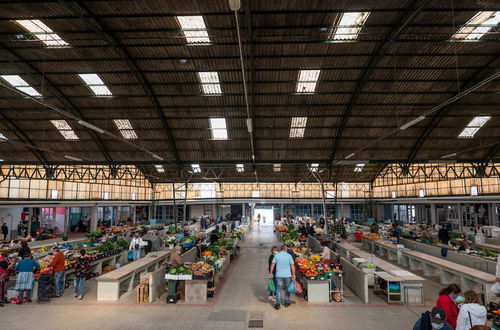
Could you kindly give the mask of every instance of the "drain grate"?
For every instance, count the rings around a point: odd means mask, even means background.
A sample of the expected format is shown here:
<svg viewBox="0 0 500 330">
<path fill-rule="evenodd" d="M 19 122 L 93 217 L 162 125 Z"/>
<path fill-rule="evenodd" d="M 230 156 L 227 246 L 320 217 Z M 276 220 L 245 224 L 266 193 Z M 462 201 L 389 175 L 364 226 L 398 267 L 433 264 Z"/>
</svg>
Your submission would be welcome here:
<svg viewBox="0 0 500 330">
<path fill-rule="evenodd" d="M 208 317 L 206 321 L 214 321 L 235 322 L 245 322 L 247 318 L 247 312 L 242 310 L 222 310 L 219 312 L 211 312 Z"/>
<path fill-rule="evenodd" d="M 249 323 L 248 328 L 263 328 L 263 320 L 250 320 Z"/>
</svg>

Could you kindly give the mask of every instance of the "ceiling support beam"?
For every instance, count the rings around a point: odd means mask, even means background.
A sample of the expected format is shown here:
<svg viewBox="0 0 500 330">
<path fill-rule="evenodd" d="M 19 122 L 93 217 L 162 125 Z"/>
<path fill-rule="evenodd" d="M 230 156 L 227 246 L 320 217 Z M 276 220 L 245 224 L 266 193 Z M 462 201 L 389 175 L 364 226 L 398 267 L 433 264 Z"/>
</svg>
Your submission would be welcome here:
<svg viewBox="0 0 500 330">
<path fill-rule="evenodd" d="M 410 153 L 407 158 L 408 162 L 412 160 L 418 155 L 419 151 L 431 134 L 433 132 L 434 128 L 438 126 L 440 122 L 445 116 L 449 112 L 458 104 L 458 100 L 435 112 L 430 123 L 426 125 L 415 144 L 413 146 Z M 481 69 L 477 71 L 466 81 L 460 86 L 460 90 L 464 90 L 468 88 L 481 78 L 485 77 L 484 71 L 487 71 L 491 65 L 492 65 L 500 59 L 500 56 L 495 56 Z M 455 150 L 450 150 L 451 153 Z"/>
<path fill-rule="evenodd" d="M 144 74 L 138 67 L 136 62 L 125 48 L 121 45 L 116 37 L 105 29 L 97 17 L 84 5 L 82 1 L 75 1 L 76 6 L 72 3 L 65 2 L 66 7 L 72 11 L 76 15 L 87 23 L 91 29 L 112 47 L 123 60 L 136 78 L 141 84 L 143 89 L 147 95 L 154 107 L 155 112 L 163 126 L 166 137 L 170 145 L 176 163 L 180 164 L 180 157 L 168 122 L 163 112 L 163 110 L 148 81 Z"/>
<path fill-rule="evenodd" d="M 378 64 L 385 55 L 391 46 L 401 33 L 411 22 L 432 0 L 424 0 L 422 1 L 416 0 L 411 7 L 407 9 L 402 18 L 395 26 L 388 37 L 387 40 L 379 44 L 376 49 L 375 54 L 371 59 L 366 69 L 362 73 L 358 82 L 342 116 L 340 127 L 337 131 L 334 141 L 330 156 L 330 163 L 334 161 L 337 156 L 338 149 L 340 145 L 344 131 L 344 128 L 355 104 L 370 76 Z"/>
</svg>

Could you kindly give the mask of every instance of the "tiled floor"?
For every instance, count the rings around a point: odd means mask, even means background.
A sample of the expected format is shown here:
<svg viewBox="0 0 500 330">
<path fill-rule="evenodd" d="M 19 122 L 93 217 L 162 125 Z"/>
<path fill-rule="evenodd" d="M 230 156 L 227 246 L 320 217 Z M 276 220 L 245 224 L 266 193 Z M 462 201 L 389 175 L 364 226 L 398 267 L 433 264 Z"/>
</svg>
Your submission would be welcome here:
<svg viewBox="0 0 500 330">
<path fill-rule="evenodd" d="M 111 329 L 248 329 L 250 320 L 255 320 L 256 326 L 261 319 L 265 329 L 367 329 L 411 329 L 415 321 L 426 308 L 414 306 L 397 306 L 385 304 L 382 298 L 372 297 L 373 304 L 364 305 L 347 290 L 346 295 L 346 302 L 317 305 L 309 304 L 301 298 L 293 297 L 291 307 L 276 312 L 267 300 L 266 284 L 267 262 L 270 246 L 276 243 L 271 227 L 254 226 L 246 236 L 242 246 L 240 255 L 231 266 L 222 286 L 207 305 L 193 306 L 184 304 L 166 305 L 164 296 L 152 305 L 134 305 L 132 295 L 125 296 L 119 303 L 97 303 L 95 281 L 88 281 L 88 293 L 83 301 L 74 300 L 71 295 L 71 290 L 66 290 L 64 297 L 46 304 L 9 305 L 0 309 L 0 323 L 3 328 L 15 327 L 19 329 L 31 328 L 42 329 L 86 329 L 90 328 Z M 431 283 L 426 288 L 426 299 L 430 303 L 435 299 L 436 285 Z"/>
</svg>

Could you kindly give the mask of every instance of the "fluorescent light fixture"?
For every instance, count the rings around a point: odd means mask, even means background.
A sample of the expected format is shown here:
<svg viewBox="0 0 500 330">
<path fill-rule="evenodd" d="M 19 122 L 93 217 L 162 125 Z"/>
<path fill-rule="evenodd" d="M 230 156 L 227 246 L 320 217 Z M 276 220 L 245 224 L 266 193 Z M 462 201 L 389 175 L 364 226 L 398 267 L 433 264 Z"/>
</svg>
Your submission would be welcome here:
<svg viewBox="0 0 500 330">
<path fill-rule="evenodd" d="M 52 31 L 49 27 L 39 20 L 16 20 L 15 22 L 20 25 L 28 31 L 32 33 L 34 37 L 35 37 L 41 41 L 47 46 L 54 47 L 65 47 L 70 45 L 65 41 L 57 34 Z"/>
<path fill-rule="evenodd" d="M 405 130 L 410 127 L 427 118 L 424 116 L 420 116 L 403 125 L 398 129 L 403 130 Z"/>
<path fill-rule="evenodd" d="M 425 197 L 425 190 L 423 189 L 419 189 L 419 197 L 421 198 Z"/>
<path fill-rule="evenodd" d="M 356 164 L 356 166 L 354 170 L 354 172 L 362 172 L 365 165 L 364 163 L 360 163 Z"/>
<path fill-rule="evenodd" d="M 0 159 L 0 162 L 3 162 L 4 160 L 5 159 Z"/>
<path fill-rule="evenodd" d="M 226 120 L 225 118 L 209 118 L 211 132 L 212 134 L 212 139 L 217 140 L 227 140 L 228 136 Z"/>
<path fill-rule="evenodd" d="M 252 198 L 259 198 L 260 196 L 260 191 L 252 191 Z"/>
<path fill-rule="evenodd" d="M 212 72 L 198 72 L 198 75 L 201 83 L 202 89 L 204 94 L 209 95 L 221 95 L 222 93 L 219 77 L 218 72 L 214 71 Z"/>
<path fill-rule="evenodd" d="M 247 131 L 250 133 L 254 132 L 253 131 L 253 125 L 252 120 L 251 118 L 247 118 L 246 121 L 247 127 Z"/>
<path fill-rule="evenodd" d="M 355 153 L 352 153 L 348 155 L 344 158 L 346 159 L 349 159 L 355 156 Z"/>
<path fill-rule="evenodd" d="M 68 123 L 64 120 L 50 120 L 50 121 L 63 136 L 66 140 L 78 140 L 79 138 Z"/>
<path fill-rule="evenodd" d="M 0 140 L 4 140 L 4 141 L 9 139 L 6 137 L 1 133 L 0 134 Z"/>
<path fill-rule="evenodd" d="M 392 191 L 391 194 L 391 198 L 396 198 L 396 191 Z"/>
<path fill-rule="evenodd" d="M 313 163 L 309 165 L 309 170 L 312 172 L 317 172 L 319 167 L 319 163 Z"/>
<path fill-rule="evenodd" d="M 41 97 L 42 95 L 32 87 L 23 79 L 18 75 L 0 75 L 0 77 L 6 81 L 13 87 L 20 91 L 33 97 Z"/>
<path fill-rule="evenodd" d="M 122 135 L 125 139 L 138 139 L 137 135 L 128 119 L 115 119 L 114 122 L 117 127 Z"/>
<path fill-rule="evenodd" d="M 211 43 L 207 30 L 207 28 L 204 21 L 203 16 L 177 16 L 177 20 L 182 29 L 187 42 L 190 43 Z"/>
<path fill-rule="evenodd" d="M 471 186 L 471 196 L 478 196 L 478 187 L 474 185 L 475 186 Z"/>
<path fill-rule="evenodd" d="M 305 133 L 305 129 L 307 122 L 308 117 L 292 117 L 290 130 L 289 137 L 290 138 L 303 138 Z"/>
<path fill-rule="evenodd" d="M 322 70 L 300 70 L 298 78 L 296 93 L 314 93 L 315 91 L 320 72 Z"/>
<path fill-rule="evenodd" d="M 151 154 L 152 157 L 158 160 L 164 161 L 163 160 L 163 158 L 155 154 Z"/>
<path fill-rule="evenodd" d="M 451 158 L 457 156 L 457 153 L 450 153 L 452 154 L 448 154 L 441 157 L 442 159 Z"/>
<path fill-rule="evenodd" d="M 480 39 L 495 27 L 492 26 L 500 24 L 500 11 L 480 11 L 473 17 L 452 36 L 452 39 L 465 40 L 475 40 Z M 484 25 L 482 26 L 476 26 L 478 25 Z"/>
<path fill-rule="evenodd" d="M 243 173 L 245 171 L 244 164 L 236 164 L 236 169 L 238 173 Z"/>
<path fill-rule="evenodd" d="M 165 171 L 162 165 L 160 164 L 156 164 L 158 165 L 154 165 L 157 171 L 157 172 L 162 173 L 166 172 Z"/>
<path fill-rule="evenodd" d="M 109 192 L 103 192 L 103 198 L 104 200 L 108 200 L 110 196 Z"/>
<path fill-rule="evenodd" d="M 82 159 L 75 157 L 67 155 L 63 156 L 67 159 L 75 161 L 82 161 Z"/>
<path fill-rule="evenodd" d="M 458 136 L 460 138 L 473 138 L 476 133 L 491 119 L 491 116 L 476 116 L 471 121 Z"/>
<path fill-rule="evenodd" d="M 192 164 L 191 166 L 193 173 L 201 173 L 201 169 L 199 164 Z"/>
<path fill-rule="evenodd" d="M 131 193 L 131 200 L 136 200 L 137 199 L 135 191 L 134 193 Z"/>
<path fill-rule="evenodd" d="M 329 37 L 330 40 L 355 40 L 358 36 L 370 13 L 371 12 L 349 12 L 347 13 L 343 13 L 338 24 L 340 26 L 333 30 Z"/>
<path fill-rule="evenodd" d="M 95 95 L 100 96 L 111 96 L 112 94 L 111 92 L 101 79 L 97 74 L 79 74 L 80 77 L 87 85 L 92 91 Z"/>
<path fill-rule="evenodd" d="M 104 130 L 100 128 L 85 121 L 81 120 L 78 121 L 79 124 L 95 131 L 101 134 L 104 133 Z"/>
<path fill-rule="evenodd" d="M 280 172 L 281 170 L 281 164 L 274 164 L 273 167 L 273 171 L 276 172 Z"/>
</svg>

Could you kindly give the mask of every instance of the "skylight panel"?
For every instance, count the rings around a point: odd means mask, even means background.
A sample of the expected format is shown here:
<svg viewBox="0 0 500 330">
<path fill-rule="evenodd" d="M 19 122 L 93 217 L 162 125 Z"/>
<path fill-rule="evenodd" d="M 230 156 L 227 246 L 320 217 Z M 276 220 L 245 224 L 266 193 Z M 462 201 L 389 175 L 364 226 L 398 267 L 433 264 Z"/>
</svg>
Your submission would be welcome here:
<svg viewBox="0 0 500 330">
<path fill-rule="evenodd" d="M 198 75 L 201 83 L 202 89 L 204 94 L 211 95 L 218 95 L 222 94 L 222 92 L 220 84 L 218 72 L 198 72 Z"/>
<path fill-rule="evenodd" d="M 111 92 L 101 79 L 97 74 L 79 74 L 80 78 L 85 82 L 95 95 L 100 96 L 111 96 L 112 94 Z"/>
<path fill-rule="evenodd" d="M 203 16 L 177 16 L 177 19 L 186 39 L 187 43 L 210 43 L 211 41 L 208 34 L 206 26 L 204 21 Z"/>
<path fill-rule="evenodd" d="M 317 83 L 319 76 L 321 70 L 300 70 L 297 84 L 297 88 L 296 92 L 299 93 L 314 93 L 316 88 Z"/>
<path fill-rule="evenodd" d="M 289 137 L 292 138 L 303 138 L 305 133 L 305 129 L 307 122 L 307 117 L 292 117 L 291 125 L 290 130 Z"/>
<path fill-rule="evenodd" d="M 157 171 L 157 172 L 162 173 L 166 172 L 165 171 L 162 165 L 161 164 L 157 164 L 155 165 L 154 165 Z"/>
<path fill-rule="evenodd" d="M 227 140 L 228 138 L 228 134 L 227 130 L 226 119 L 224 118 L 211 118 L 209 119 L 210 123 L 210 127 L 212 135 L 213 140 Z"/>
<path fill-rule="evenodd" d="M 28 84 L 27 82 L 18 75 L 1 75 L 0 77 L 9 83 L 11 86 L 24 93 L 34 97 L 41 97 L 42 95 Z"/>
<path fill-rule="evenodd" d="M 351 12 L 347 13 L 343 13 L 339 23 L 337 24 L 341 27 L 334 29 L 329 38 L 331 40 L 355 40 L 358 36 L 370 13 L 371 12 Z"/>
<path fill-rule="evenodd" d="M 276 172 L 280 172 L 281 170 L 281 164 L 274 164 L 273 167 L 273 171 Z"/>
<path fill-rule="evenodd" d="M 458 136 L 460 138 L 473 138 L 476 133 L 491 119 L 491 116 L 476 116 L 475 118 L 471 120 L 471 121 Z"/>
<path fill-rule="evenodd" d="M 365 165 L 364 163 L 358 163 L 360 164 L 356 164 L 356 166 L 354 170 L 354 172 L 362 172 Z"/>
<path fill-rule="evenodd" d="M 309 170 L 312 172 L 317 172 L 319 168 L 319 163 L 313 163 L 309 165 Z"/>
<path fill-rule="evenodd" d="M 128 119 L 115 119 L 114 122 L 117 127 L 122 135 L 125 139 L 138 139 L 137 135 Z"/>
<path fill-rule="evenodd" d="M 245 171 L 244 164 L 236 164 L 236 169 L 238 173 L 243 173 Z"/>
<path fill-rule="evenodd" d="M 490 25 L 498 25 L 500 22 L 500 11 L 480 11 L 473 17 L 452 36 L 452 39 L 464 40 L 475 40 L 480 39 L 489 32 L 489 31 L 494 28 Z M 478 25 L 485 25 L 483 26 L 476 26 Z M 471 25 L 477 25 L 475 26 L 469 26 Z"/>
<path fill-rule="evenodd" d="M 20 25 L 28 31 L 34 34 L 33 36 L 42 41 L 46 46 L 55 47 L 65 47 L 70 45 L 65 41 L 57 34 L 52 31 L 49 27 L 39 20 L 16 20 L 15 22 Z"/>
<path fill-rule="evenodd" d="M 51 122 L 60 133 L 66 140 L 78 140 L 79 138 L 68 123 L 64 120 L 50 120 Z"/>
<path fill-rule="evenodd" d="M 193 164 L 191 165 L 193 173 L 201 173 L 201 169 L 199 164 Z"/>
</svg>

